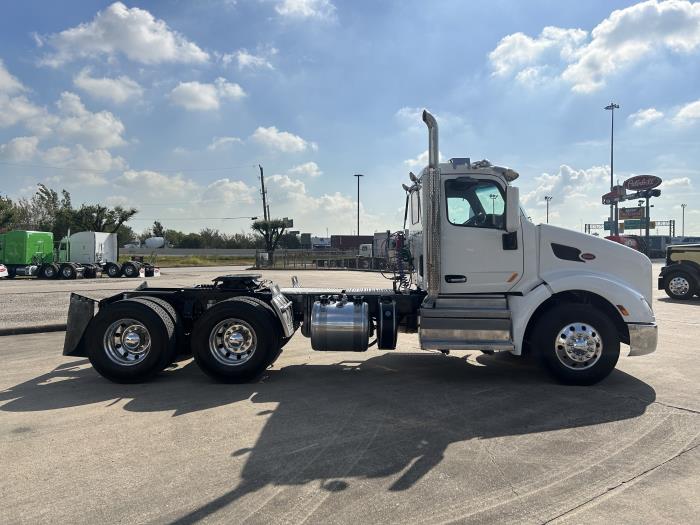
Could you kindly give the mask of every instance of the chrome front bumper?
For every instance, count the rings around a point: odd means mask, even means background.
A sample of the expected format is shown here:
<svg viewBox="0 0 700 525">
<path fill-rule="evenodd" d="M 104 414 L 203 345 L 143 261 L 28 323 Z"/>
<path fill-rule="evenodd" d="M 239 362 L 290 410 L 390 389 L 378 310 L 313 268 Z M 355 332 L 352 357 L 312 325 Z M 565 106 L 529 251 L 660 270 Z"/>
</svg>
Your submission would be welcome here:
<svg viewBox="0 0 700 525">
<path fill-rule="evenodd" d="M 658 337 L 658 327 L 655 322 L 650 324 L 627 324 L 630 336 L 630 349 L 629 356 L 637 356 L 649 354 L 655 351 L 656 349 Z"/>
</svg>

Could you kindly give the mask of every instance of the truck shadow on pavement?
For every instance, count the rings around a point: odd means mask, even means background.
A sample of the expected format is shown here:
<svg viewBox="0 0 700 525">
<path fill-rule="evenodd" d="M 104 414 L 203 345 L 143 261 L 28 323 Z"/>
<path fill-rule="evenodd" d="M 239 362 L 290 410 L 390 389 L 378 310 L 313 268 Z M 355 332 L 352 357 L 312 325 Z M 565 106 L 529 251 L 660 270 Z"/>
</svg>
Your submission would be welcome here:
<svg viewBox="0 0 700 525">
<path fill-rule="evenodd" d="M 253 447 L 231 450 L 231 456 L 246 456 L 239 485 L 183 517 L 174 517 L 177 523 L 195 523 L 242 498 L 267 486 L 292 486 L 317 481 L 325 492 L 339 492 L 348 488 L 348 480 L 399 476 L 389 487 L 390 491 L 403 491 L 413 486 L 442 461 L 447 446 L 463 441 L 580 428 L 639 417 L 656 398 L 653 387 L 617 369 L 602 383 L 591 387 L 568 387 L 555 384 L 532 363 L 501 355 L 464 358 L 425 353 L 396 352 L 330 364 L 294 364 L 268 371 L 259 383 L 240 385 L 213 384 L 192 363 L 164 373 L 153 382 L 140 385 L 115 385 L 99 377 L 83 359 L 62 365 L 51 372 L 0 392 L 1 411 L 38 411 L 100 403 L 108 407 L 125 399 L 124 410 L 140 412 L 172 411 L 174 416 L 237 403 L 259 403 L 261 407 L 256 416 L 268 418 Z"/>
</svg>

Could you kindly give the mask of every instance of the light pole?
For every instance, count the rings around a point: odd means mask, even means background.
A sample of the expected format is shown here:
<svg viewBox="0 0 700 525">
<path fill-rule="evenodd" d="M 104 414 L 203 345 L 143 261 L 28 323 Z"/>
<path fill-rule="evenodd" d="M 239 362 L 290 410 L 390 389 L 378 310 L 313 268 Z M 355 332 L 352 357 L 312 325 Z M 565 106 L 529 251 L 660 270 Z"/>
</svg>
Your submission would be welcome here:
<svg viewBox="0 0 700 525">
<path fill-rule="evenodd" d="M 682 212 L 682 237 L 685 237 L 684 224 L 684 217 L 685 209 L 687 206 L 687 204 L 683 203 L 681 204 Z"/>
<path fill-rule="evenodd" d="M 492 199 L 492 215 L 495 216 L 495 201 L 497 197 L 497 195 L 492 193 L 488 196 Z"/>
<path fill-rule="evenodd" d="M 357 178 L 357 230 L 356 232 L 359 239 L 360 232 L 359 228 L 360 220 L 360 178 L 364 176 L 363 174 L 356 174 L 353 176 Z"/>
<path fill-rule="evenodd" d="M 612 102 L 603 109 L 611 111 L 611 135 L 610 158 L 610 190 L 612 193 L 614 186 L 613 174 L 614 170 L 614 156 L 613 152 L 614 138 L 614 110 L 621 108 L 617 103 Z M 617 202 L 610 204 L 610 219 L 612 222 L 611 235 L 618 235 Z"/>
<path fill-rule="evenodd" d="M 551 196 L 545 196 L 546 206 L 546 222 L 548 225 L 549 221 L 549 204 L 553 197 Z"/>
</svg>

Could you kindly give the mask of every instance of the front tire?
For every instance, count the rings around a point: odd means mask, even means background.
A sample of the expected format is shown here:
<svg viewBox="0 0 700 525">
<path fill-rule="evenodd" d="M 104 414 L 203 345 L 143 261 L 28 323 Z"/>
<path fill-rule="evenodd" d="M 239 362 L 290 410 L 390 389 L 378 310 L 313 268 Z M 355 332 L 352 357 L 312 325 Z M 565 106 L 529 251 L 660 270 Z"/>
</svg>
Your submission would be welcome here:
<svg viewBox="0 0 700 525">
<path fill-rule="evenodd" d="M 218 303 L 207 311 L 196 323 L 191 338 L 191 343 L 193 356 L 199 367 L 208 375 L 218 381 L 230 383 L 241 383 L 248 382 L 260 376 L 274 358 L 280 347 L 278 332 L 272 323 L 269 313 L 258 305 L 236 298 Z"/>
<path fill-rule="evenodd" d="M 175 351 L 175 334 L 174 325 L 167 312 L 158 305 L 151 302 L 132 300 L 123 300 L 108 305 L 101 309 L 91 322 L 86 333 L 86 342 L 88 357 L 92 365 L 103 377 L 118 383 L 138 383 L 149 379 L 165 368 L 170 363 Z"/>
<path fill-rule="evenodd" d="M 666 278 L 664 288 L 666 293 L 671 299 L 680 300 L 690 300 L 696 292 L 696 289 L 693 278 L 687 273 L 680 271 L 671 272 Z"/>
<path fill-rule="evenodd" d="M 534 348 L 542 364 L 560 383 L 571 385 L 592 385 L 607 377 L 613 370 L 619 358 L 620 348 L 620 338 L 615 325 L 607 316 L 590 305 L 576 304 L 564 304 L 545 313 L 535 327 L 533 335 Z"/>
</svg>

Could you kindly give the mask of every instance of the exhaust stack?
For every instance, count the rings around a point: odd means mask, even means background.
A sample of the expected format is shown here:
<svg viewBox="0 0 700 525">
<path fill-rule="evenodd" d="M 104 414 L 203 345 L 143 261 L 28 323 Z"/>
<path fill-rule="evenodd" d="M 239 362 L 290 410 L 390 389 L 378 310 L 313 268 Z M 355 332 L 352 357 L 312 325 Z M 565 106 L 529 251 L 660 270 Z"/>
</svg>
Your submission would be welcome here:
<svg viewBox="0 0 700 525">
<path fill-rule="evenodd" d="M 425 109 L 422 114 L 422 119 L 428 128 L 429 130 L 429 146 L 428 150 L 429 156 L 429 168 L 437 169 L 439 163 L 438 134 L 438 125 L 434 116 Z"/>
<path fill-rule="evenodd" d="M 438 126 L 435 117 L 425 109 L 422 115 L 422 119 L 429 131 L 429 162 L 426 180 L 423 187 L 423 197 L 425 222 L 423 232 L 423 239 L 425 258 L 425 266 L 424 271 L 426 278 L 426 286 L 428 294 L 424 302 L 425 307 L 432 307 L 440 293 L 441 285 L 441 268 L 440 264 L 441 250 L 440 227 L 440 204 L 441 200 L 439 162 L 438 133 Z"/>
</svg>

